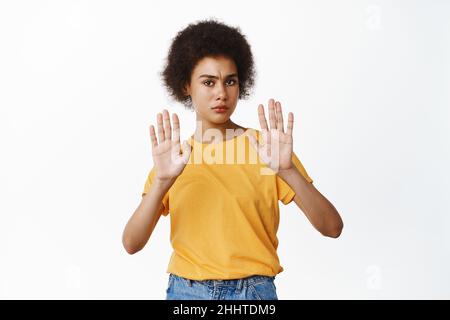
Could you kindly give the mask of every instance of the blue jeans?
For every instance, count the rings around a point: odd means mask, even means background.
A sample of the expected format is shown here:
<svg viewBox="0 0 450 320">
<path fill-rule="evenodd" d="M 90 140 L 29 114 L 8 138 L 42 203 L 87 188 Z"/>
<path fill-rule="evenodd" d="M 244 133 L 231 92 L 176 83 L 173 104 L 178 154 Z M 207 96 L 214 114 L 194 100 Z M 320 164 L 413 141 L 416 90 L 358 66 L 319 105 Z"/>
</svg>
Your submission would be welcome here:
<svg viewBox="0 0 450 320">
<path fill-rule="evenodd" d="M 276 292 L 276 287 L 274 283 L 275 276 L 263 276 L 259 275 L 251 276 L 246 278 L 229 280 L 191 280 L 170 273 L 166 295 L 166 300 L 278 300 Z"/>
</svg>

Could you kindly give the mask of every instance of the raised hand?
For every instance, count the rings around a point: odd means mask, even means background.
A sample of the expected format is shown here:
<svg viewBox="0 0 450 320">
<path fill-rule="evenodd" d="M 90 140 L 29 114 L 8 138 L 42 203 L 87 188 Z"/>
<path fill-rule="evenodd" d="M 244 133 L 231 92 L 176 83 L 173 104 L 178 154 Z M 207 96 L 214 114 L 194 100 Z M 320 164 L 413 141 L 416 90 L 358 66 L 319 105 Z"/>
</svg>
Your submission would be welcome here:
<svg viewBox="0 0 450 320">
<path fill-rule="evenodd" d="M 258 153 L 263 162 L 270 168 L 276 172 L 289 169 L 293 167 L 292 159 L 293 147 L 293 139 L 292 135 L 293 127 L 293 113 L 289 112 L 288 117 L 287 131 L 284 133 L 284 127 L 282 111 L 280 102 L 270 99 L 268 104 L 270 129 L 268 127 L 264 111 L 264 107 L 261 103 L 258 107 L 258 115 L 262 133 L 262 140 L 260 144 L 254 136 L 249 135 L 249 140 Z"/>
<path fill-rule="evenodd" d="M 155 179 L 166 181 L 175 180 L 181 173 L 188 162 L 191 151 L 191 146 L 185 141 L 183 141 L 182 154 L 180 153 L 181 149 L 180 138 L 180 126 L 178 116 L 174 113 L 172 114 L 173 128 L 173 134 L 168 110 L 164 109 L 163 114 L 159 113 L 157 115 L 157 121 L 159 144 L 156 138 L 154 126 L 150 125 L 150 134 L 152 145 L 152 154 L 155 170 Z"/>
</svg>

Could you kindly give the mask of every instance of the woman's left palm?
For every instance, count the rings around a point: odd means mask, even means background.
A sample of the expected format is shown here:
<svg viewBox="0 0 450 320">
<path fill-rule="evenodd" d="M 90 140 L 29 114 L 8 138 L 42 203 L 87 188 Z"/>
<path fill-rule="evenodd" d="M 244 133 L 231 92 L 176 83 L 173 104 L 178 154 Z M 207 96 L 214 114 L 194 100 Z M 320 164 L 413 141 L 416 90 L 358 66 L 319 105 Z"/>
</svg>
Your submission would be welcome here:
<svg viewBox="0 0 450 320">
<path fill-rule="evenodd" d="M 270 128 L 268 127 L 264 112 L 264 108 L 261 103 L 258 107 L 258 111 L 259 121 L 261 126 L 262 136 L 261 142 L 258 142 L 253 136 L 249 136 L 250 142 L 257 151 L 261 159 L 267 166 L 276 172 L 292 168 L 293 140 L 292 134 L 293 124 L 293 115 L 290 111 L 288 115 L 288 120 L 287 131 L 284 133 L 284 127 L 282 111 L 280 102 L 276 102 L 270 98 L 268 107 L 269 111 L 269 116 Z"/>
</svg>

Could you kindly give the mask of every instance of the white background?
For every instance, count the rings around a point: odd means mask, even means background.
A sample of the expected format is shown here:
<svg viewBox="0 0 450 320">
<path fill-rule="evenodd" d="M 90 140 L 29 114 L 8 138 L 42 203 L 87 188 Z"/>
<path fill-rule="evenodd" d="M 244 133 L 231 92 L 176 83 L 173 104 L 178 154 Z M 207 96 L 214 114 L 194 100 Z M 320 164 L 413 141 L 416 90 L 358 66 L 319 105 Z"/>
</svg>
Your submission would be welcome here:
<svg viewBox="0 0 450 320">
<path fill-rule="evenodd" d="M 279 256 L 285 271 L 278 275 L 276 282 L 279 299 L 385 299 L 450 298 L 449 136 L 450 102 L 450 2 L 446 1 L 166 1 L 2 1 L 0 8 L 0 298 L 164 299 L 168 276 L 165 272 L 171 252 L 169 240 L 169 219 L 162 217 L 147 245 L 141 252 L 131 256 L 122 248 L 121 237 L 124 226 L 140 201 L 140 195 L 152 162 L 148 126 L 156 123 L 156 113 L 165 108 L 180 115 L 183 140 L 193 133 L 196 116 L 168 98 L 159 77 L 171 38 L 189 23 L 212 17 L 233 26 L 239 26 L 252 46 L 258 74 L 254 95 L 248 101 L 240 101 L 232 119 L 242 125 L 260 129 L 257 116 L 257 105 L 273 97 L 281 101 L 285 112 L 295 112 L 294 148 L 317 187 L 336 207 L 344 219 L 345 226 L 340 239 L 325 238 L 317 232 L 293 203 L 281 207 Z"/>
</svg>

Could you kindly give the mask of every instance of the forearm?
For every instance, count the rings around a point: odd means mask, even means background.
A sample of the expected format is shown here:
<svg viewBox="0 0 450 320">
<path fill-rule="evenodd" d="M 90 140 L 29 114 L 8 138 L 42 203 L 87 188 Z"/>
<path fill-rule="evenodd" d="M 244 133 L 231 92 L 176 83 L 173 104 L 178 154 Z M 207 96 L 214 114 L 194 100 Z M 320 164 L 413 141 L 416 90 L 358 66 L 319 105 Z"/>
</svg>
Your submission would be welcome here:
<svg viewBox="0 0 450 320">
<path fill-rule="evenodd" d="M 314 186 L 305 179 L 294 165 L 291 169 L 283 171 L 279 171 L 278 174 L 293 190 L 296 194 L 294 200 L 304 213 L 315 228 L 325 236 L 338 237 L 343 229 L 343 222 L 337 210 Z"/>
<path fill-rule="evenodd" d="M 122 240 L 124 246 L 128 253 L 132 254 L 142 249 L 148 241 L 160 217 L 162 210 L 162 199 L 172 184 L 172 182 L 162 182 L 156 179 L 155 180 L 150 187 L 148 193 L 144 195 L 139 205 L 128 222 L 124 230 Z"/>
</svg>

